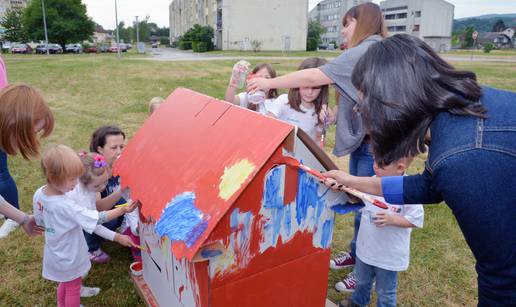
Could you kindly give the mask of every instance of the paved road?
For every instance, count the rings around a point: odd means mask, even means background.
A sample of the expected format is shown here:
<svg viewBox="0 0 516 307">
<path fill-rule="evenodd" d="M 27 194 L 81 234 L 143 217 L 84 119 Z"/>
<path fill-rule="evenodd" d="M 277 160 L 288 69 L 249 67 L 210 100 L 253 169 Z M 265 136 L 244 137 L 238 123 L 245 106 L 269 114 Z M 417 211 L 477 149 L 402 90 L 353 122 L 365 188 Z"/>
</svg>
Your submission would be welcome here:
<svg viewBox="0 0 516 307">
<path fill-rule="evenodd" d="M 137 59 L 157 61 L 202 61 L 225 60 L 235 61 L 244 58 L 248 60 L 256 60 L 260 59 L 275 60 L 303 60 L 307 57 L 293 56 L 289 57 L 275 56 L 236 56 L 214 55 L 199 53 L 194 53 L 190 51 L 185 51 L 169 48 L 160 48 L 156 49 L 151 49 L 147 51 L 151 54 L 151 57 L 143 58 L 131 58 L 133 59 Z M 476 55 L 472 57 L 470 56 L 448 55 L 441 55 L 445 60 L 453 62 L 469 62 L 473 61 L 492 62 L 505 62 L 516 63 L 516 57 L 503 57 L 481 56 Z"/>
</svg>

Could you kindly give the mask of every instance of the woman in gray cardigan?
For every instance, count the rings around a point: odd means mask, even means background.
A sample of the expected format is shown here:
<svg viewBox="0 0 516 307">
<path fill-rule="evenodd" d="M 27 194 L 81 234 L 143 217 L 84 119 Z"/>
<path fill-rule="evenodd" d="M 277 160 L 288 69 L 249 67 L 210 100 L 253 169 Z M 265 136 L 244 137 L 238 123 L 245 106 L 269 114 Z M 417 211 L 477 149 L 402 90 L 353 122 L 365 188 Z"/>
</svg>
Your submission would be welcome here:
<svg viewBox="0 0 516 307">
<path fill-rule="evenodd" d="M 350 154 L 349 169 L 350 173 L 357 176 L 374 176 L 373 163 L 373 158 L 369 149 L 369 138 L 365 132 L 361 116 L 356 110 L 355 106 L 358 99 L 358 93 L 352 84 L 351 77 L 353 69 L 358 61 L 371 45 L 381 40 L 387 35 L 380 6 L 372 3 L 364 3 L 350 9 L 344 16 L 342 34 L 348 41 L 348 49 L 335 59 L 323 66 L 318 68 L 302 70 L 272 79 L 256 78 L 250 81 L 248 90 L 252 91 L 261 89 L 282 88 L 317 87 L 333 83 L 339 94 L 336 126 L 336 138 L 334 154 L 339 157 Z M 351 252 L 342 252 L 330 261 L 330 267 L 337 269 L 353 266 L 355 262 L 355 254 L 356 240 L 360 223 L 361 215 L 358 211 L 355 215 L 355 229 L 354 236 L 350 244 Z M 345 292 L 353 292 L 356 281 L 352 272 L 343 281 L 336 284 L 336 289 Z M 331 114 L 327 113 L 322 115 L 323 119 Z"/>
</svg>

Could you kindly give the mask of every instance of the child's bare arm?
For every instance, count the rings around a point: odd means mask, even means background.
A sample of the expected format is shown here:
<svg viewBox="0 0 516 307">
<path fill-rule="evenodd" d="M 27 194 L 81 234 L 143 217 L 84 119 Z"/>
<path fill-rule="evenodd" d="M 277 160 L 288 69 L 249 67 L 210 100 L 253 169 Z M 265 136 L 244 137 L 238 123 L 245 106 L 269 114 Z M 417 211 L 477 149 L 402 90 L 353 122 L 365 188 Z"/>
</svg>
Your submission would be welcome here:
<svg viewBox="0 0 516 307">
<path fill-rule="evenodd" d="M 118 190 L 107 196 L 108 197 L 101 198 L 100 193 L 98 193 L 96 203 L 96 207 L 98 211 L 104 211 L 112 209 L 115 204 L 122 198 L 122 194 L 121 190 Z"/>
<path fill-rule="evenodd" d="M 417 226 L 413 224 L 407 219 L 403 216 L 398 215 L 394 214 L 388 214 L 385 212 L 377 212 L 375 218 L 374 222 L 376 226 L 380 227 L 389 226 L 394 226 L 404 228 L 412 228 Z"/>
<path fill-rule="evenodd" d="M 137 205 L 138 207 L 138 202 L 132 202 L 126 206 L 115 208 L 111 210 L 99 212 L 99 219 L 98 224 L 102 224 L 118 217 L 126 213 L 131 212 L 136 209 Z"/>
</svg>

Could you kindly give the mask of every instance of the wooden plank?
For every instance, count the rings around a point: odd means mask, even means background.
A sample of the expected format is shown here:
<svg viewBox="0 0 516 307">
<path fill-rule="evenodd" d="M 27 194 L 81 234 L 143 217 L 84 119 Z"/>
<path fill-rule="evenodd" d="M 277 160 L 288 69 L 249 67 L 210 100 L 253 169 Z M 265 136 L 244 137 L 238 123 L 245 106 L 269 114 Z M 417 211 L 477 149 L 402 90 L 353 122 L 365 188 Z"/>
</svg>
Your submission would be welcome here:
<svg viewBox="0 0 516 307">
<path fill-rule="evenodd" d="M 147 307 L 157 307 L 159 306 L 152 293 L 150 289 L 144 279 L 143 276 L 135 276 L 129 272 L 130 277 L 133 282 L 138 294 L 142 299 Z"/>
</svg>

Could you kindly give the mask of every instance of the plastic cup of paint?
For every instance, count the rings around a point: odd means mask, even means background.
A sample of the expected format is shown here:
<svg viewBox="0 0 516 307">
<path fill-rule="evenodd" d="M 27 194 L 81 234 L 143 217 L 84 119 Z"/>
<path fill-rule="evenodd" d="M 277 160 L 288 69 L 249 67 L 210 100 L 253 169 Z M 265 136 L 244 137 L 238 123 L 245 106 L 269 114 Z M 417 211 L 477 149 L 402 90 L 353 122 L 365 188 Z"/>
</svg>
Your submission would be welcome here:
<svg viewBox="0 0 516 307">
<path fill-rule="evenodd" d="M 133 262 L 130 266 L 131 274 L 133 274 L 135 276 L 141 276 L 143 272 L 142 269 L 142 263 L 139 261 L 135 261 L 137 262 Z"/>
</svg>

